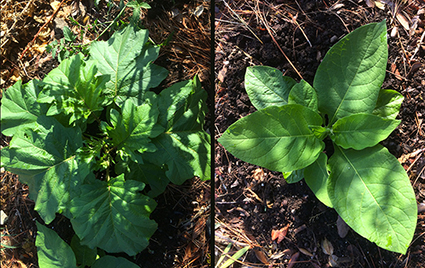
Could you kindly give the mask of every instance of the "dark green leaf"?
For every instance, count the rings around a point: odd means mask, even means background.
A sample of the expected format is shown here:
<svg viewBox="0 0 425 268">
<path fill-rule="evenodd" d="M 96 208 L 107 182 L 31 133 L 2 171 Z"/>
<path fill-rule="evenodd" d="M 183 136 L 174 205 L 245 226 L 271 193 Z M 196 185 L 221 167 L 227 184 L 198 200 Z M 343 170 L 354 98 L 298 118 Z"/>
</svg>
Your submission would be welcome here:
<svg viewBox="0 0 425 268">
<path fill-rule="evenodd" d="M 35 208 L 46 223 L 50 223 L 55 217 L 55 213 L 68 209 L 68 203 L 74 189 L 88 174 L 89 169 L 84 167 L 84 164 L 77 163 L 76 158 L 76 152 L 82 145 L 81 131 L 77 128 L 66 128 L 57 122 L 54 118 L 42 116 L 38 118 L 36 132 L 28 131 L 15 135 L 11 141 L 10 146 L 3 149 L 1 161 L 3 166 L 8 170 L 19 175 L 22 182 L 31 184 L 32 192 L 35 203 Z"/>
<path fill-rule="evenodd" d="M 38 264 L 40 268 L 77 268 L 76 260 L 75 256 L 70 246 L 62 240 L 56 232 L 46 227 L 38 222 L 36 222 L 37 228 L 37 233 L 36 242 L 37 250 Z"/>
<path fill-rule="evenodd" d="M 116 178 L 112 178 L 109 182 L 95 180 L 90 184 L 83 185 L 81 188 L 81 196 L 74 198 L 71 202 L 71 212 L 74 217 L 71 221 L 73 228 L 81 240 L 81 243 L 90 247 L 98 247 L 112 253 L 122 251 L 132 256 L 136 254 L 147 247 L 149 239 L 156 229 L 157 225 L 154 221 L 149 219 L 150 214 L 156 206 L 155 201 L 139 193 L 146 186 L 141 182 L 130 180 L 124 181 L 124 173 Z"/>
<path fill-rule="evenodd" d="M 37 97 L 42 88 L 42 82 L 35 79 L 23 85 L 21 79 L 11 87 L 6 90 L 2 98 L 1 113 L 1 132 L 7 136 L 12 136 L 25 128 L 34 128 L 38 116 L 45 114 L 48 108 L 47 104 L 41 104 L 37 102 Z"/>
</svg>

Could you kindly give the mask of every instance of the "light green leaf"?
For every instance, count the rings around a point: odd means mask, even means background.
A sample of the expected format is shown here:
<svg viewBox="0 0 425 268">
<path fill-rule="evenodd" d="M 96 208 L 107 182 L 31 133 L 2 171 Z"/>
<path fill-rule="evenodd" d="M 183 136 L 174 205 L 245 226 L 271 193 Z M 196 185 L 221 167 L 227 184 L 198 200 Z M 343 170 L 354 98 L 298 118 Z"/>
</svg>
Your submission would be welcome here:
<svg viewBox="0 0 425 268">
<path fill-rule="evenodd" d="M 308 126 L 319 126 L 323 123 L 320 115 L 310 109 L 298 104 L 289 104 L 281 107 L 272 106 L 258 111 L 237 121 L 228 128 L 218 140 L 228 151 L 241 160 L 273 170 L 283 172 L 287 172 L 303 168 L 313 163 L 317 158 L 324 147 L 324 143 L 314 135 Z"/>
<path fill-rule="evenodd" d="M 42 88 L 42 82 L 36 79 L 32 79 L 29 83 L 22 85 L 22 81 L 20 80 L 6 90 L 3 95 L 1 109 L 1 132 L 7 136 L 12 136 L 25 128 L 33 128 L 38 116 L 45 114 L 48 108 L 47 104 L 41 104 L 37 102 L 37 97 Z"/>
<path fill-rule="evenodd" d="M 44 226 L 38 222 L 36 222 L 37 228 L 37 232 L 36 243 L 37 250 L 38 264 L 40 268 L 77 268 L 76 260 L 75 256 L 70 246 L 62 240 L 56 232 Z"/>
<path fill-rule="evenodd" d="M 289 172 L 287 172 L 283 173 L 284 179 L 285 179 L 287 183 L 292 184 L 290 183 L 295 183 L 301 181 L 304 177 L 304 169 L 299 169 L 301 170 L 296 170 Z"/>
<path fill-rule="evenodd" d="M 202 88 L 199 80 L 196 76 L 192 81 L 187 81 L 178 83 L 162 91 L 159 97 L 159 105 L 160 113 L 158 121 L 161 126 L 165 127 L 166 131 L 153 140 L 154 143 L 158 150 L 152 153 L 147 154 L 147 159 L 153 163 L 160 166 L 166 164 L 168 168 L 166 174 L 170 181 L 177 184 L 181 184 L 188 179 L 197 176 L 204 180 L 210 179 L 210 136 L 203 129 L 204 119 L 206 110 L 205 101 L 207 94 Z"/>
<path fill-rule="evenodd" d="M 126 100 L 123 105 L 121 114 L 116 110 L 112 108 L 110 117 L 113 127 L 107 126 L 106 128 L 109 136 L 112 140 L 112 145 L 116 147 L 121 158 L 128 155 L 134 162 L 143 163 L 143 160 L 140 153 L 147 151 L 153 151 L 157 148 L 151 143 L 150 137 L 158 136 L 163 130 L 157 127 L 153 128 L 157 120 L 159 112 L 156 101 L 151 102 L 147 102 L 137 107 L 131 100 Z"/>
<path fill-rule="evenodd" d="M 319 103 L 319 110 L 323 113 L 328 115 L 330 126 L 339 119 L 354 114 L 372 112 L 378 98 L 379 90 L 385 77 L 388 54 L 387 42 L 386 21 L 378 23 L 372 23 L 358 28 L 343 38 L 329 50 L 317 70 L 314 80 L 313 86 L 317 91 Z"/>
<path fill-rule="evenodd" d="M 139 268 L 139 266 L 122 257 L 116 257 L 108 255 L 107 255 L 100 258 L 93 264 L 92 268 Z"/>
<path fill-rule="evenodd" d="M 318 110 L 318 101 L 317 94 L 315 90 L 309 83 L 304 80 L 301 80 L 301 81 L 293 86 L 289 94 L 288 99 L 288 103 L 291 104 L 299 104 L 309 108 L 317 112 Z"/>
<path fill-rule="evenodd" d="M 137 104 L 144 102 L 146 92 L 151 88 L 158 86 L 163 79 L 169 74 L 167 70 L 151 63 L 158 57 L 159 47 L 153 45 L 148 42 L 148 31 L 134 27 L 130 25 L 122 30 L 114 33 L 112 37 L 107 42 L 101 41 L 93 43 L 90 48 L 90 54 L 92 59 L 97 61 L 97 66 L 100 73 L 110 75 L 111 79 L 106 85 L 106 91 L 107 95 L 114 99 L 118 106 L 121 106 L 124 101 L 130 98 Z"/>
<path fill-rule="evenodd" d="M 329 163 L 331 173 L 329 179 L 328 190 L 329 196 L 335 209 L 344 221 L 355 231 L 384 249 L 405 254 L 413 237 L 416 226 L 417 216 L 417 206 L 414 192 L 407 174 L 396 158 L 388 152 L 388 150 L 380 145 L 358 151 L 350 149 L 346 150 L 336 147 L 334 155 L 330 158 Z"/>
<path fill-rule="evenodd" d="M 398 114 L 400 110 L 400 108 L 404 98 L 401 94 L 394 90 L 385 89 L 381 89 L 383 90 L 380 90 L 377 102 L 375 108 L 372 113 L 386 119 L 395 119 Z"/>
<path fill-rule="evenodd" d="M 245 87 L 251 102 L 256 109 L 259 110 L 271 106 L 282 106 L 288 103 L 288 97 L 290 90 L 296 83 L 292 78 L 283 76 L 282 72 L 275 68 L 264 66 L 252 66 L 247 68 L 245 76 Z"/>
<path fill-rule="evenodd" d="M 82 54 L 77 54 L 61 62 L 59 66 L 51 71 L 43 80 L 45 85 L 43 90 L 39 95 L 38 101 L 42 103 L 52 103 L 52 105 L 47 113 L 48 116 L 55 115 L 62 113 L 69 116 L 69 125 L 76 121 L 80 121 L 85 122 L 92 113 L 103 110 L 103 106 L 106 102 L 103 92 L 108 76 L 96 76 L 97 69 L 93 62 L 84 63 Z"/>
<path fill-rule="evenodd" d="M 77 235 L 74 235 L 71 240 L 71 247 L 75 255 L 77 262 L 80 267 L 91 266 L 94 262 L 96 259 L 97 254 L 97 250 L 96 248 L 92 249 L 80 243 L 80 240 Z"/>
<path fill-rule="evenodd" d="M 83 163 L 77 163 L 76 158 L 76 152 L 82 145 L 81 131 L 77 128 L 65 128 L 53 118 L 50 117 L 40 116 L 37 122 L 37 127 L 34 132 L 30 131 L 19 133 L 13 137 L 9 147 L 2 149 L 2 165 L 8 170 L 16 174 L 20 175 L 20 180 L 24 183 L 28 183 L 35 202 L 35 209 L 47 224 L 51 222 L 55 217 L 55 213 L 66 210 L 71 196 L 77 186 L 88 174 L 89 169 L 84 167 Z"/>
<path fill-rule="evenodd" d="M 148 240 L 155 231 L 158 225 L 153 221 L 149 219 L 149 216 L 156 206 L 156 202 L 148 197 L 138 193 L 144 189 L 145 185 L 140 182 L 132 180 L 124 181 L 124 173 L 108 182 L 96 180 L 81 187 L 81 196 L 74 198 L 71 202 L 71 212 L 74 217 L 71 221 L 73 228 L 81 240 L 81 244 L 87 245 L 92 248 L 97 247 L 101 248 L 108 252 L 125 252 L 131 256 L 135 255 L 148 246 Z"/>
<path fill-rule="evenodd" d="M 312 164 L 304 169 L 304 177 L 305 181 L 309 187 L 315 194 L 320 201 L 327 206 L 333 208 L 332 203 L 329 197 L 328 190 L 327 191 L 328 180 L 329 174 L 327 168 L 327 157 L 325 153 L 320 153 L 319 158 Z"/>
<path fill-rule="evenodd" d="M 355 114 L 339 119 L 332 127 L 332 132 L 331 139 L 338 145 L 345 149 L 352 148 L 356 150 L 361 150 L 367 147 L 371 147 L 388 137 L 395 128 L 399 125 L 400 121 L 391 119 L 384 119 L 376 115 L 370 114 Z"/>
</svg>

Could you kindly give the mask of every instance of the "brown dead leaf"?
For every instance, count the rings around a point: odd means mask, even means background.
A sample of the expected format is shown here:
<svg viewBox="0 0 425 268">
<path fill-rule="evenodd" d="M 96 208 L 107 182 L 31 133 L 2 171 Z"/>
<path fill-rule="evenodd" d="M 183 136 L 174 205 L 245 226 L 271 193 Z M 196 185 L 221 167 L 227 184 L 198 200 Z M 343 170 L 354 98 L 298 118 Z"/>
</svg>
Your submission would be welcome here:
<svg viewBox="0 0 425 268">
<path fill-rule="evenodd" d="M 293 268 L 297 261 L 300 254 L 299 252 L 296 252 L 290 259 L 288 263 L 287 268 Z"/>
<path fill-rule="evenodd" d="M 338 234 L 341 238 L 343 238 L 347 235 L 350 228 L 340 216 L 338 216 L 337 223 L 336 222 L 337 226 Z"/>
<path fill-rule="evenodd" d="M 267 265 L 271 264 L 270 263 L 267 256 L 266 255 L 260 248 L 254 248 L 254 252 L 258 260 L 260 260 L 263 264 Z"/>
<path fill-rule="evenodd" d="M 277 241 L 278 245 L 286 236 L 289 227 L 289 223 L 288 225 L 278 230 L 272 230 L 272 235 L 271 233 L 272 238 L 272 242 L 273 241 L 277 239 Z"/>
<path fill-rule="evenodd" d="M 410 27 L 409 26 L 410 22 L 409 21 L 404 15 L 399 12 L 397 12 L 396 17 L 397 19 L 400 23 L 405 29 L 405 30 L 409 31 Z"/>
<path fill-rule="evenodd" d="M 327 255 L 331 256 L 333 253 L 334 249 L 332 244 L 325 238 L 322 242 L 321 245 L 321 247 L 324 253 Z"/>
<path fill-rule="evenodd" d="M 306 249 L 302 248 L 299 248 L 299 251 L 305 255 L 312 257 L 314 256 L 311 252 Z"/>
<path fill-rule="evenodd" d="M 254 170 L 253 173 L 253 178 L 258 181 L 260 181 L 260 182 L 264 180 L 264 172 L 262 168 L 258 168 Z"/>
</svg>

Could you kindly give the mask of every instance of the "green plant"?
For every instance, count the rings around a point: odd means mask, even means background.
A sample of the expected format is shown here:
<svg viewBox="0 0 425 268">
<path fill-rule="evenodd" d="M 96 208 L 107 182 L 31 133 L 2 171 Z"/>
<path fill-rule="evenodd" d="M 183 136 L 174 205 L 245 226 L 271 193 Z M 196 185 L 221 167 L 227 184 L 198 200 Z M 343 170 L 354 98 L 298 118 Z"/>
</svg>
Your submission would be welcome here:
<svg viewBox="0 0 425 268">
<path fill-rule="evenodd" d="M 383 248 L 405 254 L 414 234 L 417 217 L 417 208 L 415 195 L 406 172 L 394 156 L 388 150 L 378 143 L 388 137 L 401 121 L 396 119 L 403 97 L 395 91 L 384 89 L 380 90 L 385 76 L 388 53 L 385 21 L 378 23 L 372 23 L 357 29 L 343 38 L 329 50 L 318 68 L 312 86 L 302 79 L 298 84 L 291 78 L 282 76 L 282 72 L 270 67 L 249 67 L 246 72 L 245 81 L 246 90 L 252 103 L 258 110 L 232 124 L 218 140 L 230 153 L 244 161 L 284 173 L 285 179 L 290 183 L 297 182 L 303 178 L 319 200 L 329 207 L 333 207 L 349 226 L 358 233 Z M 329 146 L 324 146 L 326 136 Z"/>
<path fill-rule="evenodd" d="M 76 37 L 70 29 L 69 27 L 65 26 L 63 29 L 64 37 L 59 40 L 53 40 L 50 44 L 46 46 L 46 52 L 51 53 L 53 58 L 57 57 L 59 62 L 61 62 L 65 59 L 80 52 L 86 54 L 88 53 L 87 48 L 80 44 L 75 44 Z"/>
<path fill-rule="evenodd" d="M 107 41 L 93 42 L 89 48 L 89 57 L 84 57 L 79 53 L 65 60 L 41 81 L 35 79 L 24 85 L 19 81 L 4 92 L 1 110 L 1 128 L 3 135 L 12 136 L 9 146 L 2 149 L 1 167 L 19 175 L 21 181 L 29 185 L 30 196 L 35 202 L 35 209 L 47 225 L 60 213 L 70 219 L 78 240 L 74 244 L 86 246 L 94 267 L 117 267 L 104 256 L 95 261 L 97 249 L 102 249 L 108 252 L 124 252 L 132 256 L 145 249 L 158 224 L 149 218 L 156 205 L 153 198 L 162 193 L 169 182 L 180 184 L 194 176 L 206 180 L 210 178 L 210 137 L 203 129 L 204 118 L 206 111 L 205 101 L 207 93 L 203 90 L 197 77 L 190 81 L 179 82 L 157 94 L 150 89 L 158 86 L 167 75 L 167 70 L 152 63 L 158 56 L 159 48 L 148 41 L 148 31 L 131 25 L 116 33 Z M 54 266 L 55 261 L 58 267 L 75 267 L 75 253 L 79 265 L 78 255 L 51 230 L 44 228 L 39 223 L 37 242 L 40 267 Z M 96 266 L 98 262 L 110 264 Z"/>
<path fill-rule="evenodd" d="M 231 257 L 228 253 L 230 250 L 232 246 L 232 243 L 229 243 L 223 251 L 222 254 L 215 265 L 216 268 L 226 268 L 233 264 L 236 261 L 246 253 L 250 248 L 250 246 L 247 246 L 239 250 L 234 254 Z M 228 259 L 222 264 L 221 264 L 224 260 L 227 255 Z"/>
</svg>

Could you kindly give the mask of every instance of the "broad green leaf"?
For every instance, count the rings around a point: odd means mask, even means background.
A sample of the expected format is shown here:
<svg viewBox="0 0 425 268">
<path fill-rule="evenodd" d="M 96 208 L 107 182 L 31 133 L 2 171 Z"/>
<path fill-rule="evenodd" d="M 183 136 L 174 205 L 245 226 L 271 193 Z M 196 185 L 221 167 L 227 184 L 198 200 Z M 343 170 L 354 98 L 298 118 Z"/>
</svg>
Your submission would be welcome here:
<svg viewBox="0 0 425 268">
<path fill-rule="evenodd" d="M 143 163 L 143 159 L 141 157 L 141 153 L 148 151 L 153 151 L 157 148 L 151 143 L 150 137 L 154 137 L 159 135 L 162 131 L 159 127 L 153 128 L 157 120 L 159 112 L 156 102 L 147 102 L 137 107 L 130 99 L 124 102 L 121 113 L 114 109 L 112 109 L 110 115 L 112 127 L 106 127 L 109 136 L 112 140 L 112 145 L 117 148 L 118 156 L 119 154 L 122 160 L 124 156 L 129 156 L 134 162 Z"/>
<path fill-rule="evenodd" d="M 153 163 L 160 166 L 166 164 L 168 168 L 166 174 L 170 181 L 177 184 L 181 184 L 188 179 L 197 176 L 204 180 L 210 179 L 210 136 L 203 129 L 204 118 L 206 110 L 205 101 L 207 94 L 202 88 L 198 78 L 196 76 L 192 81 L 180 82 L 162 91 L 159 96 L 159 105 L 160 113 L 158 123 L 166 129 L 164 133 L 152 140 L 157 148 L 157 151 L 147 154 L 147 158 Z"/>
<path fill-rule="evenodd" d="M 170 181 L 176 184 L 181 184 L 188 179 L 196 176 L 203 180 L 207 180 L 210 179 L 210 137 L 205 131 L 190 131 L 166 132 L 153 139 L 153 142 L 157 148 L 155 152 L 147 154 L 147 158 L 155 164 L 157 165 L 166 164 L 168 168 L 166 175 Z"/>
<path fill-rule="evenodd" d="M 329 124 L 331 125 L 339 119 L 353 114 L 364 113 L 372 113 L 378 98 L 379 91 L 385 77 L 388 54 L 385 20 L 379 23 L 372 23 L 358 28 L 343 38 L 330 49 L 319 66 L 315 76 L 313 86 L 317 91 L 319 103 L 319 109 L 323 114 L 327 114 L 329 118 Z"/>
<path fill-rule="evenodd" d="M 100 258 L 93 264 L 92 268 L 139 268 L 139 266 L 122 257 L 116 257 L 108 255 L 107 255 Z"/>
<path fill-rule="evenodd" d="M 325 153 L 320 153 L 319 158 L 312 164 L 304 169 L 304 177 L 305 181 L 309 187 L 320 201 L 327 206 L 333 208 L 332 203 L 329 197 L 328 191 L 327 189 L 329 173 L 327 169 L 327 157 Z"/>
<path fill-rule="evenodd" d="M 415 194 L 405 171 L 396 158 L 387 151 L 389 150 L 379 145 L 359 151 L 350 149 L 346 151 L 336 146 L 334 155 L 329 160 L 330 173 L 328 188 L 329 196 L 335 209 L 344 221 L 355 231 L 384 249 L 405 254 L 413 237 L 416 226 L 417 216 L 417 208 Z"/>
<path fill-rule="evenodd" d="M 372 113 L 386 119 L 395 119 L 398 114 L 400 110 L 400 108 L 404 98 L 401 94 L 394 90 L 385 89 L 381 89 L 383 90 L 380 90 L 377 102 L 375 108 Z"/>
<path fill-rule="evenodd" d="M 243 118 L 232 124 L 218 140 L 228 151 L 241 160 L 273 170 L 283 172 L 287 172 L 303 168 L 313 163 L 317 158 L 324 147 L 324 143 L 316 137 L 309 127 L 312 126 L 320 126 L 322 122 L 320 115 L 310 109 L 298 104 L 289 104 L 281 107 L 273 106 L 257 111 L 250 115 Z"/>
<path fill-rule="evenodd" d="M 90 48 L 90 54 L 92 59 L 96 61 L 100 73 L 110 75 L 111 79 L 106 85 L 106 92 L 110 97 L 114 99 L 118 106 L 121 106 L 125 100 L 132 98 L 136 104 L 143 103 L 146 93 L 149 89 L 157 86 L 164 80 L 168 73 L 167 70 L 151 63 L 158 57 L 159 47 L 153 45 L 148 42 L 148 30 L 138 29 L 133 26 L 129 26 L 120 31 L 114 33 L 112 37 L 106 42 L 102 41 L 94 42 Z"/>
<path fill-rule="evenodd" d="M 91 248 L 97 247 L 101 248 L 110 253 L 119 252 L 124 252 L 132 256 L 141 251 L 148 246 L 148 240 L 155 231 L 158 225 L 153 221 L 149 219 L 149 216 L 156 206 L 156 202 L 152 199 L 139 193 L 144 189 L 145 184 L 132 180 L 124 180 L 124 174 L 112 179 L 108 182 L 95 180 L 90 184 L 83 185 L 81 188 L 81 196 L 74 198 L 71 202 L 71 212 L 74 217 L 71 221 L 73 228 L 81 240 L 81 244 L 86 245 Z"/>
<path fill-rule="evenodd" d="M 55 217 L 55 212 L 60 212 L 67 209 L 67 206 L 74 189 L 87 175 L 89 169 L 84 167 L 84 163 L 77 163 L 76 158 L 76 152 L 82 145 L 81 131 L 77 128 L 65 128 L 53 118 L 50 117 L 40 116 L 37 122 L 37 128 L 33 131 L 27 131 L 24 133 L 19 133 L 12 138 L 10 145 L 2 150 L 2 165 L 8 170 L 19 175 L 22 182 L 30 184 L 30 190 L 35 202 L 35 209 L 47 224 L 51 222 Z"/>
<path fill-rule="evenodd" d="M 345 149 L 352 148 L 356 150 L 361 150 L 367 147 L 371 147 L 388 137 L 395 128 L 399 125 L 400 121 L 391 119 L 384 119 L 376 115 L 370 114 L 355 114 L 339 119 L 332 127 L 332 132 L 331 139 L 338 145 Z"/>
<path fill-rule="evenodd" d="M 20 80 L 6 90 L 3 95 L 1 109 L 1 132 L 7 136 L 12 136 L 25 128 L 33 128 L 38 116 L 45 114 L 48 108 L 47 104 L 41 104 L 37 102 L 37 97 L 42 88 L 42 82 L 36 79 L 32 79 L 29 83 L 22 85 L 22 81 Z"/>
<path fill-rule="evenodd" d="M 89 267 L 93 264 L 96 259 L 97 255 L 97 250 L 96 248 L 92 249 L 87 246 L 81 244 L 79 239 L 77 235 L 74 235 L 71 240 L 71 247 L 75 255 L 77 262 L 77 264 L 81 267 L 89 266 Z"/>
<path fill-rule="evenodd" d="M 282 72 L 275 68 L 264 66 L 252 66 L 247 68 L 245 76 L 245 87 L 251 102 L 256 109 L 259 110 L 271 106 L 282 106 L 288 103 L 288 97 L 290 90 L 296 83 L 292 78 L 283 76 Z"/>
<path fill-rule="evenodd" d="M 107 102 L 103 93 L 107 79 L 108 81 L 108 76 L 96 76 L 97 69 L 93 62 L 84 62 L 82 54 L 80 53 L 69 58 L 61 62 L 59 66 L 51 71 L 43 80 L 45 85 L 43 90 L 39 95 L 38 101 L 42 103 L 53 103 L 46 115 L 56 115 L 62 113 L 69 116 L 69 125 L 76 121 L 84 121 L 88 119 L 91 114 L 97 111 L 103 111 L 103 106 Z"/>
<path fill-rule="evenodd" d="M 304 177 L 304 169 L 299 169 L 301 170 L 296 170 L 289 172 L 287 172 L 283 173 L 284 179 L 285 179 L 287 183 L 292 184 L 290 183 L 295 183 L 301 181 Z"/>
<path fill-rule="evenodd" d="M 63 27 L 63 32 L 65 40 L 69 42 L 74 42 L 76 38 L 70 28 L 66 26 Z"/>
<path fill-rule="evenodd" d="M 146 194 L 152 198 L 156 197 L 164 192 L 166 188 L 170 181 L 167 177 L 165 168 L 160 166 L 149 163 L 144 159 L 144 164 L 138 164 L 132 161 L 122 161 L 118 162 L 115 166 L 115 173 L 120 174 L 125 173 L 125 180 L 135 180 L 140 181 L 150 186 L 150 191 Z"/>
<path fill-rule="evenodd" d="M 54 231 L 46 227 L 38 222 L 36 222 L 37 228 L 36 246 L 37 248 L 38 266 L 41 268 L 77 268 L 76 259 L 74 253 L 69 245 L 60 238 L 58 234 Z"/>
<path fill-rule="evenodd" d="M 299 104 L 309 108 L 317 112 L 318 110 L 318 101 L 317 94 L 315 90 L 309 83 L 304 80 L 301 80 L 301 81 L 293 86 L 289 94 L 288 99 L 288 103 L 291 104 Z"/>
</svg>

